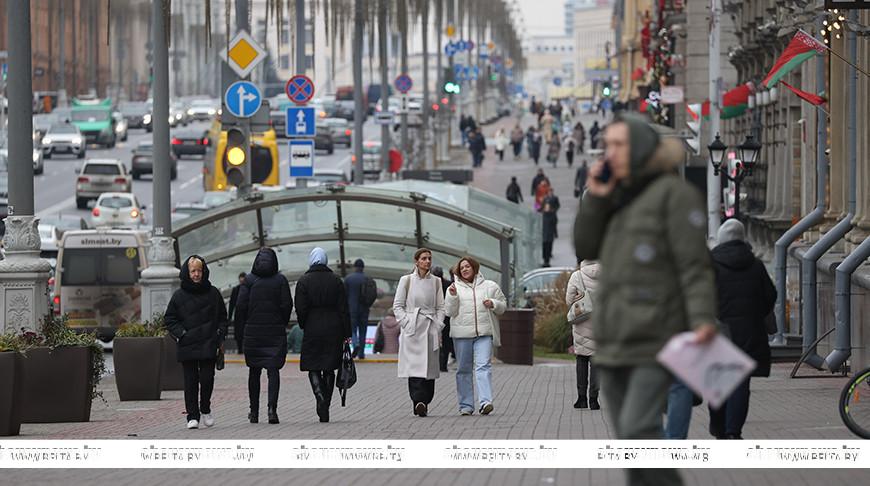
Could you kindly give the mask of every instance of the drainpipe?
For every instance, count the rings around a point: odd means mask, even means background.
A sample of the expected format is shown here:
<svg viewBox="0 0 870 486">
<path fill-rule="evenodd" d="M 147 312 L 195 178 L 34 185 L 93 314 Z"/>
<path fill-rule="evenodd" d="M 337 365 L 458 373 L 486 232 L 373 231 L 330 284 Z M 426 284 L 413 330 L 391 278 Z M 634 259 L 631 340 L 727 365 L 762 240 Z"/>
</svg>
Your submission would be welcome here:
<svg viewBox="0 0 870 486">
<path fill-rule="evenodd" d="M 836 333 L 835 348 L 824 361 L 830 371 L 837 371 L 851 355 L 851 276 L 854 272 L 870 255 L 870 238 L 863 241 L 837 268 L 835 278 L 835 311 Z M 856 134 L 857 112 L 857 103 L 851 102 L 849 106 L 848 144 L 850 168 L 850 183 L 849 202 L 850 212 L 847 217 L 851 220 L 852 215 L 855 211 L 856 200 L 857 143 Z M 857 38 L 854 31 L 849 31 L 848 40 L 850 61 L 852 65 L 849 70 L 848 100 L 856 100 L 857 86 L 857 71 L 855 66 L 857 59 Z M 853 10 L 849 13 L 853 21 L 857 21 L 857 11 Z"/>
<path fill-rule="evenodd" d="M 826 148 L 827 114 L 817 109 L 817 175 L 816 179 L 817 189 L 816 207 L 780 237 L 775 244 L 775 267 L 777 294 L 775 313 L 777 331 L 771 343 L 780 346 L 785 344 L 786 303 L 787 291 L 786 285 L 787 255 L 788 247 L 806 231 L 822 222 L 824 215 L 824 209 L 828 171 L 826 157 Z M 817 55 L 816 60 L 816 83 L 817 89 L 825 85 L 825 73 L 826 65 L 825 60 Z M 818 27 L 823 29 L 822 18 L 818 19 Z"/>
<path fill-rule="evenodd" d="M 805 253 L 801 263 L 803 299 L 804 303 L 802 318 L 804 323 L 803 344 L 804 352 L 808 351 L 816 340 L 818 332 L 817 273 L 816 263 L 830 248 L 844 237 L 853 227 L 852 221 L 856 211 L 856 172 L 857 158 L 856 123 L 857 103 L 849 103 L 848 133 L 849 183 L 849 190 L 848 213 L 836 225 Z M 853 67 L 849 69 L 849 78 L 847 99 L 855 100 L 857 95 L 857 71 Z M 812 348 L 804 362 L 820 370 L 825 362 Z M 854 33 L 850 31 L 848 41 L 850 60 L 854 65 L 857 58 L 857 43 Z"/>
</svg>

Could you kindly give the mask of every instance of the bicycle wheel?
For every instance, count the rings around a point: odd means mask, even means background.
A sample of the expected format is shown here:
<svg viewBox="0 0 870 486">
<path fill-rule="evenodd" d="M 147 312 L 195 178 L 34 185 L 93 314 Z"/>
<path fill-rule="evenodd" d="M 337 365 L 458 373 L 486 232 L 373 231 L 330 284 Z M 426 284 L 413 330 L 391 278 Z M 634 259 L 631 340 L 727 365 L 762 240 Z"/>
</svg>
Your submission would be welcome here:
<svg viewBox="0 0 870 486">
<path fill-rule="evenodd" d="M 870 439 L 870 367 L 859 372 L 846 384 L 841 393 L 839 405 L 839 411 L 842 419 L 847 428 L 855 434 L 864 439 Z"/>
</svg>

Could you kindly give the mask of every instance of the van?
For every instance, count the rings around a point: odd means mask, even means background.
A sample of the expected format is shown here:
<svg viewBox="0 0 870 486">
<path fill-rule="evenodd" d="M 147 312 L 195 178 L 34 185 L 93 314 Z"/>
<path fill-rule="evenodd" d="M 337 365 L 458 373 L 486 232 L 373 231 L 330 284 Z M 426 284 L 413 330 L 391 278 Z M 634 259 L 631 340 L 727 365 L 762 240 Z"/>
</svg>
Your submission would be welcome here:
<svg viewBox="0 0 870 486">
<path fill-rule="evenodd" d="M 120 325 L 141 320 L 141 299 L 140 274 L 148 265 L 146 254 L 147 233 L 133 230 L 98 229 L 94 230 L 73 230 L 64 232 L 59 243 L 52 304 L 54 313 L 68 316 L 67 325 L 71 328 L 87 332 L 96 331 L 99 339 L 105 343 L 111 342 Z"/>
<path fill-rule="evenodd" d="M 73 99 L 70 117 L 72 123 L 79 128 L 87 144 L 97 144 L 109 148 L 114 148 L 116 141 L 115 121 L 113 115 L 112 103 L 110 99 L 98 100 L 87 100 Z"/>
</svg>

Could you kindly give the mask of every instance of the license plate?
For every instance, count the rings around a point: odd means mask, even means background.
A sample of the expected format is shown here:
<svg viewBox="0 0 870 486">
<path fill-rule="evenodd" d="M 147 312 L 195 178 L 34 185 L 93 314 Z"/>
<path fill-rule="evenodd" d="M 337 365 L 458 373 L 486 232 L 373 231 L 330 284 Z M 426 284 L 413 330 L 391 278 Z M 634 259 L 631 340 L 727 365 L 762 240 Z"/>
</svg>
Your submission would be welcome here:
<svg viewBox="0 0 870 486">
<path fill-rule="evenodd" d="M 192 140 L 187 140 L 182 143 L 185 145 L 196 145 L 196 141 Z"/>
</svg>

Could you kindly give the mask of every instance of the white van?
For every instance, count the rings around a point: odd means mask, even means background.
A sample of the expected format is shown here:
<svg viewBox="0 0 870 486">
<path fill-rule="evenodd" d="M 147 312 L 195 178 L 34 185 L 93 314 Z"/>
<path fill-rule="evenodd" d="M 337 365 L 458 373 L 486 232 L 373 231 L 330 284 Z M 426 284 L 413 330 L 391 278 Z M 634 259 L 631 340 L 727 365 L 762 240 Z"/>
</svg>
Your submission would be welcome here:
<svg viewBox="0 0 870 486">
<path fill-rule="evenodd" d="M 88 331 L 96 330 L 99 337 L 104 343 L 112 340 L 118 327 L 122 324 L 139 320 L 141 312 L 141 289 L 139 283 L 140 274 L 147 266 L 146 251 L 147 233 L 131 230 L 98 229 L 94 230 L 68 231 L 64 233 L 59 244 L 54 289 L 53 306 L 55 314 L 68 315 L 68 327 Z"/>
</svg>

